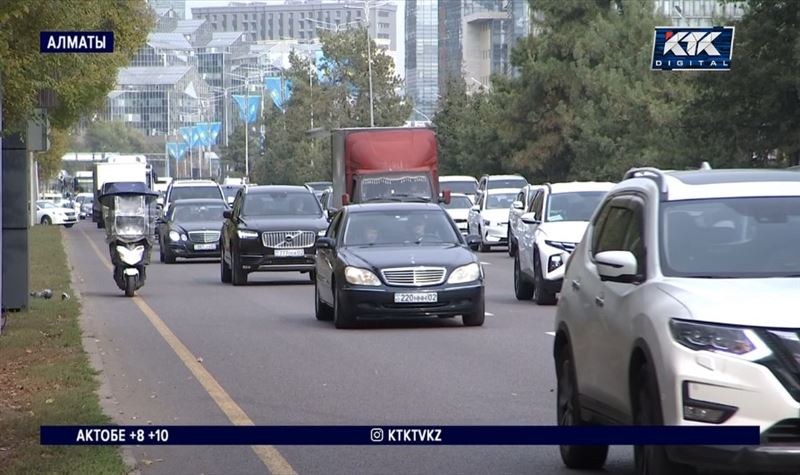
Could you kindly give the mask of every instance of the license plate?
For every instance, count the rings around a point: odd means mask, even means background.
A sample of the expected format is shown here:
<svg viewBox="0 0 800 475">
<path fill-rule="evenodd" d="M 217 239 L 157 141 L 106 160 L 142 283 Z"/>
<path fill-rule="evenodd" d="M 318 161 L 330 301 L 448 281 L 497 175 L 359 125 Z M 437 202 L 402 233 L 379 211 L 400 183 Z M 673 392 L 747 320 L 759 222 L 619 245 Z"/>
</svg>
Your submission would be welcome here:
<svg viewBox="0 0 800 475">
<path fill-rule="evenodd" d="M 208 244 L 196 244 L 194 245 L 194 249 L 199 251 L 208 250 L 216 250 L 218 244 L 214 243 L 210 243 Z"/>
<path fill-rule="evenodd" d="M 304 257 L 304 249 L 276 249 L 273 254 L 277 257 Z"/>
<path fill-rule="evenodd" d="M 394 293 L 394 303 L 434 303 L 438 302 L 438 293 L 434 292 L 426 292 L 422 293 Z"/>
</svg>

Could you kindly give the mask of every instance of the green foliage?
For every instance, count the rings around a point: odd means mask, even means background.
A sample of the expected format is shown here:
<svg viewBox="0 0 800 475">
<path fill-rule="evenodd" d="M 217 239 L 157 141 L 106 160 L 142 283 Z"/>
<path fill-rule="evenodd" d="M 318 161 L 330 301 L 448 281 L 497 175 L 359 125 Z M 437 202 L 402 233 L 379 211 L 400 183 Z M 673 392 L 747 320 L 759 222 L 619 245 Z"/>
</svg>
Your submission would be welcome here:
<svg viewBox="0 0 800 475">
<path fill-rule="evenodd" d="M 220 157 L 222 161 L 223 170 L 230 168 L 231 171 L 238 175 L 244 176 L 245 170 L 245 157 L 249 157 L 249 163 L 252 175 L 253 164 L 256 158 L 263 155 L 263 145 L 258 128 L 251 124 L 248 138 L 249 140 L 247 155 L 245 152 L 245 128 L 243 123 L 233 129 L 229 138 L 227 148 L 224 144 L 220 146 Z"/>
<path fill-rule="evenodd" d="M 2 74 L 4 129 L 19 129 L 37 105 L 40 91 L 53 91 L 60 102 L 56 109 L 49 111 L 52 126 L 63 128 L 70 126 L 82 113 L 102 105 L 107 93 L 113 88 L 118 69 L 128 64 L 133 55 L 144 43 L 154 20 L 145 0 L 60 0 L 44 2 L 33 2 L 29 0 L 4 0 L 0 9 L 0 70 Z M 46 30 L 65 31 L 113 31 L 115 36 L 115 53 L 93 54 L 40 54 L 39 33 Z"/>
<path fill-rule="evenodd" d="M 362 28 L 321 35 L 323 50 L 327 63 L 323 71 L 325 78 L 321 83 L 309 60 L 292 53 L 290 57 L 291 66 L 284 78 L 292 81 L 292 95 L 284 110 L 279 109 L 266 99 L 263 123 L 266 129 L 263 153 L 251 163 L 251 174 L 254 181 L 260 184 L 298 184 L 303 182 L 330 179 L 330 138 L 326 133 L 321 137 L 313 137 L 307 132 L 311 129 L 329 130 L 341 127 L 370 127 L 369 82 L 369 68 L 366 31 Z M 376 126 L 400 126 L 410 116 L 413 105 L 396 93 L 403 83 L 394 73 L 392 59 L 371 42 L 374 118 Z"/>
<path fill-rule="evenodd" d="M 729 74 L 707 74 L 696 77 L 699 94 L 687 112 L 695 140 L 686 145 L 696 153 L 708 157 L 711 164 L 717 167 L 782 166 L 800 164 L 800 78 L 800 2 L 793 0 L 750 0 L 747 4 L 747 12 L 736 26 L 734 54 Z"/>
<path fill-rule="evenodd" d="M 39 165 L 38 171 L 40 179 L 45 180 L 52 178 L 61 170 L 62 164 L 61 158 L 70 150 L 70 140 L 69 133 L 65 130 L 53 128 L 50 132 L 49 136 L 50 148 L 45 152 L 39 153 L 36 159 Z"/>
<path fill-rule="evenodd" d="M 564 2 L 559 0 L 538 0 L 535 7 L 542 11 L 544 20 L 537 25 L 544 33 L 524 40 L 513 55 L 513 63 L 520 68 L 520 76 L 497 83 L 498 99 L 506 113 L 502 114 L 498 126 L 500 136 L 513 149 L 510 160 L 532 180 L 593 179 L 618 179 L 630 166 L 657 165 L 683 166 L 683 161 L 670 147 L 681 134 L 682 111 L 694 92 L 688 75 L 668 74 L 650 71 L 648 66 L 652 49 L 653 28 L 658 23 L 650 3 L 636 0 Z"/>
<path fill-rule="evenodd" d="M 83 136 L 74 135 L 71 145 L 71 151 L 84 152 L 138 153 L 163 153 L 164 149 L 163 137 L 152 141 L 139 130 L 126 126 L 124 122 L 106 121 L 99 121 L 91 124 Z"/>
</svg>

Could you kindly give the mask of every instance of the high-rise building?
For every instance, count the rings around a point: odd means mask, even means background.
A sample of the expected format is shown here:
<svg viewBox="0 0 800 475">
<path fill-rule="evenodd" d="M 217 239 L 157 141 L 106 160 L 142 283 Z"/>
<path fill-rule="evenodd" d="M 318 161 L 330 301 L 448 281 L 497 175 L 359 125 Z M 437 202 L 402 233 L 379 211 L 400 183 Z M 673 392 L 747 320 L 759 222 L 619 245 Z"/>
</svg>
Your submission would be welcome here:
<svg viewBox="0 0 800 475">
<path fill-rule="evenodd" d="M 332 3 L 313 0 L 287 2 L 283 4 L 248 3 L 232 3 L 227 6 L 192 8 L 192 18 L 207 20 L 214 32 L 245 32 L 245 41 L 256 42 L 271 40 L 295 39 L 302 41 L 311 41 L 319 37 L 319 30 L 341 30 L 363 26 L 365 17 L 365 1 L 348 0 Z M 397 6 L 392 3 L 373 3 L 369 9 L 369 24 L 371 37 L 378 43 L 383 45 L 390 50 L 396 50 L 397 44 L 396 15 Z"/>
<path fill-rule="evenodd" d="M 439 97 L 439 21 L 438 17 L 439 7 L 437 0 L 408 0 L 406 4 L 405 27 L 406 41 L 405 75 L 406 93 L 413 101 L 415 110 L 411 117 L 413 121 L 430 120 L 437 110 Z"/>
<path fill-rule="evenodd" d="M 739 19 L 744 15 L 744 2 L 723 3 L 718 0 L 654 0 L 656 13 L 660 14 L 670 19 L 670 25 L 663 26 L 713 26 L 720 18 Z"/>
<path fill-rule="evenodd" d="M 164 14 L 166 11 L 171 9 L 175 11 L 179 19 L 186 19 L 186 0 L 147 0 L 151 7 L 159 16 Z"/>
</svg>

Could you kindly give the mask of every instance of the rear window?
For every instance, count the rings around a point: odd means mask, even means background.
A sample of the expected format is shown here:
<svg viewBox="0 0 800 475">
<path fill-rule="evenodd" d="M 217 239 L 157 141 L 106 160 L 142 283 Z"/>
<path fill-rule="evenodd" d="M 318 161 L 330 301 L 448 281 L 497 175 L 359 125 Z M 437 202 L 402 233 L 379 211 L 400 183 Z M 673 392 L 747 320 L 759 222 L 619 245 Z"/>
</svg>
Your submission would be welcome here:
<svg viewBox="0 0 800 475">
<path fill-rule="evenodd" d="M 173 187 L 170 197 L 170 202 L 183 199 L 224 199 L 224 198 L 218 186 L 191 186 L 187 187 Z"/>
</svg>

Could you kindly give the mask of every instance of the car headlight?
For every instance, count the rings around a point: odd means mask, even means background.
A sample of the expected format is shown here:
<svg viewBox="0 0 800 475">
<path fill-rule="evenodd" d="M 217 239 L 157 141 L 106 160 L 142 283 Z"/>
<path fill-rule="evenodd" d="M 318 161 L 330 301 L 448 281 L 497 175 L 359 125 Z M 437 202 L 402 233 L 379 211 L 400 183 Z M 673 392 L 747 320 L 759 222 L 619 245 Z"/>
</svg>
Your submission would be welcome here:
<svg viewBox="0 0 800 475">
<path fill-rule="evenodd" d="M 478 280 L 481 276 L 481 267 L 476 263 L 472 263 L 457 268 L 453 271 L 448 279 L 448 284 L 455 284 L 471 282 Z"/>
<path fill-rule="evenodd" d="M 237 230 L 238 237 L 241 239 L 254 239 L 258 238 L 258 232 L 256 231 L 244 230 Z"/>
<path fill-rule="evenodd" d="M 180 236 L 182 241 L 188 241 L 188 236 L 185 234 L 181 234 L 181 236 Z"/>
<path fill-rule="evenodd" d="M 173 230 L 174 231 L 170 231 L 168 235 L 170 240 L 176 242 L 180 241 L 181 237 L 179 233 L 178 232 Z"/>
<path fill-rule="evenodd" d="M 699 323 L 674 319 L 670 321 L 670 329 L 674 340 L 685 347 L 698 351 L 706 351 L 723 353 L 736 356 L 751 361 L 755 361 L 770 355 L 771 351 L 761 338 L 757 336 L 755 332 L 749 329 L 711 324 Z"/>
<path fill-rule="evenodd" d="M 327 229 L 322 229 L 318 231 L 318 237 L 321 237 L 326 235 Z"/>
<path fill-rule="evenodd" d="M 564 260 L 561 254 L 555 254 L 557 255 L 550 256 L 548 260 L 548 272 L 551 272 L 560 267 L 564 264 Z"/>
<path fill-rule="evenodd" d="M 345 278 L 348 283 L 356 285 L 379 286 L 381 283 L 377 276 L 369 270 L 360 268 L 347 266 L 345 269 Z"/>
</svg>

